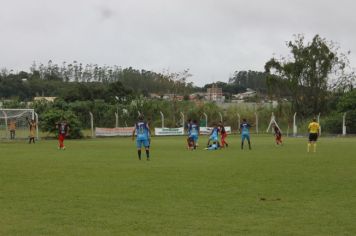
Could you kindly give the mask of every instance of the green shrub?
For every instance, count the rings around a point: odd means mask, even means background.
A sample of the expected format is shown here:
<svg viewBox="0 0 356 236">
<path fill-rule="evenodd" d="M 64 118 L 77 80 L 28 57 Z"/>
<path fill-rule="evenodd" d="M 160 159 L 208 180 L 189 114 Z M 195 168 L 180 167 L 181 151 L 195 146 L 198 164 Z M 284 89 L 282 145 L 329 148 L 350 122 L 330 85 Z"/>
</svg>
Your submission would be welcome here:
<svg viewBox="0 0 356 236">
<path fill-rule="evenodd" d="M 66 120 L 70 127 L 69 138 L 80 138 L 84 137 L 81 131 L 81 123 L 78 118 L 72 111 L 68 110 L 64 111 L 56 108 L 51 108 L 53 109 L 48 110 L 41 115 L 40 118 L 40 124 L 41 130 L 47 132 L 55 134 L 56 136 L 58 135 L 56 123 L 60 122 L 62 120 Z"/>
</svg>

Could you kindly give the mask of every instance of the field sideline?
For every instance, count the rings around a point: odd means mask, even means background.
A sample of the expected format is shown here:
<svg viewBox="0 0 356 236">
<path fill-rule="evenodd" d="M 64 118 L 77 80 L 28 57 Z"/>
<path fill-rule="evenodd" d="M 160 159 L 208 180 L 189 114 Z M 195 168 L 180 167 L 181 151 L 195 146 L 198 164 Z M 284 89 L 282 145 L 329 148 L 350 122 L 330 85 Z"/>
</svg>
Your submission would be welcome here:
<svg viewBox="0 0 356 236">
<path fill-rule="evenodd" d="M 356 235 L 356 138 L 320 138 L 317 153 L 306 153 L 306 138 L 286 138 L 284 147 L 275 147 L 272 136 L 252 136 L 252 150 L 239 150 L 239 136 L 233 135 L 228 137 L 230 147 L 224 150 L 212 151 L 201 150 L 208 137 L 201 137 L 199 150 L 189 151 L 185 149 L 185 141 L 183 137 L 152 137 L 151 161 L 138 161 L 134 142 L 128 138 L 111 138 L 87 140 L 66 140 L 67 150 L 57 150 L 57 141 L 41 141 L 33 145 L 22 142 L 0 142 L 0 235 L 194 235 Z"/>
</svg>

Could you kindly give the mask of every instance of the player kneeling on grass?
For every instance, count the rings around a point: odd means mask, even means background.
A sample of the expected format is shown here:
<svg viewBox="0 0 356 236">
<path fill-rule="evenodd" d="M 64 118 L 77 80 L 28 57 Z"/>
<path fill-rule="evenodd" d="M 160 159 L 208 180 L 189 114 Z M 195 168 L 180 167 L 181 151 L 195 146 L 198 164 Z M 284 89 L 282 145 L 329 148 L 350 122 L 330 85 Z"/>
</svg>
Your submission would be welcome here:
<svg viewBox="0 0 356 236">
<path fill-rule="evenodd" d="M 216 141 L 214 141 L 213 144 L 208 145 L 206 149 L 205 147 L 205 150 L 217 150 L 221 148 L 218 142 Z"/>
<path fill-rule="evenodd" d="M 64 142 L 65 138 L 69 135 L 69 127 L 68 123 L 64 120 L 65 121 L 61 121 L 57 123 L 56 122 L 56 126 L 58 130 L 58 140 L 59 144 L 58 149 L 66 150 L 65 149 Z"/>
<path fill-rule="evenodd" d="M 132 140 L 134 140 L 135 133 L 136 135 L 136 142 L 138 157 L 140 161 L 141 159 L 141 147 L 143 146 L 145 147 L 147 160 L 149 160 L 150 137 L 150 132 L 148 124 L 146 122 L 145 123 L 142 115 L 141 114 L 138 118 L 138 122 L 135 124 L 135 128 L 133 131 L 132 136 Z"/>
</svg>

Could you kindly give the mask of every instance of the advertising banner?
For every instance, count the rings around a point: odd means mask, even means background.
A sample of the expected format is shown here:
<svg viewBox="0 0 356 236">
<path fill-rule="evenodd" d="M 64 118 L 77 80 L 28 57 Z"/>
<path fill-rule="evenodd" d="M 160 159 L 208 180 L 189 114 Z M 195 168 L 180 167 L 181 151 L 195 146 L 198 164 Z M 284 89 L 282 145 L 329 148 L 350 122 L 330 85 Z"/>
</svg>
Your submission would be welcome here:
<svg viewBox="0 0 356 236">
<path fill-rule="evenodd" d="M 108 137 L 115 136 L 131 136 L 134 129 L 134 127 L 126 127 L 108 128 L 100 128 L 96 127 L 95 130 L 95 134 L 97 137 L 102 136 Z"/>
<path fill-rule="evenodd" d="M 184 128 L 182 127 L 178 128 L 155 128 L 155 135 L 160 136 L 167 136 L 180 135 L 184 135 Z"/>
</svg>

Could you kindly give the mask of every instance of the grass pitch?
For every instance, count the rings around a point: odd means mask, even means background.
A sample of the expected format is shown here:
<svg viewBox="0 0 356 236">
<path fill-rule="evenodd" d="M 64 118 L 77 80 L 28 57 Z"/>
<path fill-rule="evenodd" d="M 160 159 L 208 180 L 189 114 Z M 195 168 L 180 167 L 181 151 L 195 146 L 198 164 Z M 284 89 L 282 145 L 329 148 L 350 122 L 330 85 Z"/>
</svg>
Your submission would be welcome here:
<svg viewBox="0 0 356 236">
<path fill-rule="evenodd" d="M 67 150 L 63 151 L 57 150 L 57 141 L 41 141 L 33 145 L 22 142 L 0 143 L 0 235 L 188 235 L 356 235 L 356 139 L 346 138 L 320 138 L 317 153 L 306 153 L 306 138 L 286 138 L 284 147 L 275 147 L 272 136 L 252 136 L 253 150 L 239 150 L 239 136 L 228 136 L 229 149 L 208 152 L 202 149 L 207 137 L 201 137 L 199 150 L 189 151 L 185 149 L 184 137 L 152 138 L 151 161 L 138 161 L 134 142 L 127 138 L 121 138 L 66 141 Z"/>
</svg>

